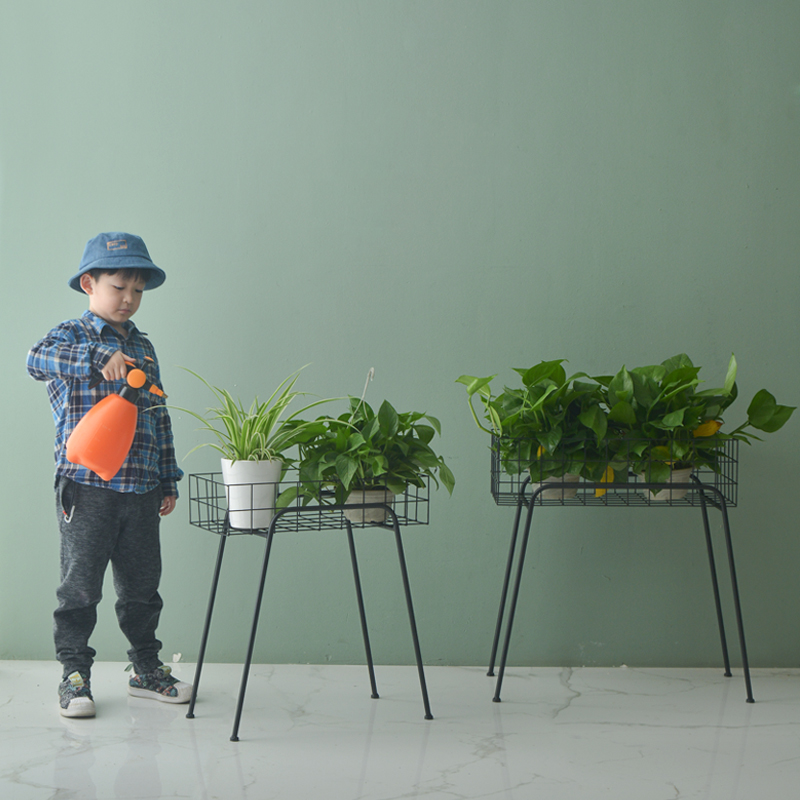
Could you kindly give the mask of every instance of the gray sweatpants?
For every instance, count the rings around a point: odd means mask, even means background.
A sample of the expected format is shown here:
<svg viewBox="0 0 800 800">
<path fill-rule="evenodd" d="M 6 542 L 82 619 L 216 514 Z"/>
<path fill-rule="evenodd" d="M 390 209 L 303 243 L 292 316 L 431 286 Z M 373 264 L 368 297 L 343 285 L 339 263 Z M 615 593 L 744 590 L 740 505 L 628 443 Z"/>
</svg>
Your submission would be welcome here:
<svg viewBox="0 0 800 800">
<path fill-rule="evenodd" d="M 160 488 L 146 494 L 124 493 L 77 483 L 60 477 L 56 490 L 56 506 L 61 537 L 61 583 L 57 590 L 58 606 L 54 614 L 54 633 L 56 656 L 62 665 L 64 678 L 76 669 L 89 675 L 96 651 L 88 645 L 97 620 L 97 606 L 101 599 L 105 570 L 111 561 L 117 600 L 115 608 L 120 628 L 131 644 L 128 657 L 137 673 L 149 671 L 162 664 L 158 657 L 161 646 L 155 635 L 163 602 L 158 592 L 161 570 L 159 528 L 162 493 Z"/>
</svg>

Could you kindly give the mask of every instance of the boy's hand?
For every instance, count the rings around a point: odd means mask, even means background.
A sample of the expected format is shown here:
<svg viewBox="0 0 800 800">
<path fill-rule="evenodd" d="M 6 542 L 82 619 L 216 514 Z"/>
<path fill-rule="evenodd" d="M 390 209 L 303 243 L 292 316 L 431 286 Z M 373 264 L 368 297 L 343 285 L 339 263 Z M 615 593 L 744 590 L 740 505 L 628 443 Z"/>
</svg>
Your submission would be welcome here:
<svg viewBox="0 0 800 800">
<path fill-rule="evenodd" d="M 125 380 L 128 370 L 128 363 L 134 360 L 118 350 L 111 357 L 106 363 L 104 367 L 100 370 L 105 380 Z"/>
<path fill-rule="evenodd" d="M 159 511 L 160 516 L 166 516 L 171 513 L 174 509 L 176 505 L 177 497 L 173 496 L 164 496 Z"/>
</svg>

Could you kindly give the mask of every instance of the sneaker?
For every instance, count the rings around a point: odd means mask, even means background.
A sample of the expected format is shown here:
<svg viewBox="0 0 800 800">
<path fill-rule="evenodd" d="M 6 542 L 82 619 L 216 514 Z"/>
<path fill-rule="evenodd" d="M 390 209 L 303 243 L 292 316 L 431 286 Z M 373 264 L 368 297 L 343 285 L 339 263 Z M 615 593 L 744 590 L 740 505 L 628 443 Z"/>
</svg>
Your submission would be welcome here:
<svg viewBox="0 0 800 800">
<path fill-rule="evenodd" d="M 60 714 L 65 717 L 94 717 L 96 712 L 89 684 L 89 676 L 75 670 L 60 683 L 58 691 L 60 700 Z"/>
<path fill-rule="evenodd" d="M 161 666 L 149 672 L 132 675 L 127 686 L 129 695 L 157 700 L 163 702 L 180 704 L 189 702 L 192 690 L 192 685 L 178 680 L 171 676 L 171 667 Z"/>
</svg>

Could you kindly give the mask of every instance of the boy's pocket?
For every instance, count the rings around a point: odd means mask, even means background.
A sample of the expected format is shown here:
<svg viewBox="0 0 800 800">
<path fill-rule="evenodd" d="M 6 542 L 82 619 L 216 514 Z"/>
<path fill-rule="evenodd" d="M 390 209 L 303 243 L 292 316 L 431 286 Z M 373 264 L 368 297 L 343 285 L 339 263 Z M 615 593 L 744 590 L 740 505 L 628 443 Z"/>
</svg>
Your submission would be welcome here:
<svg viewBox="0 0 800 800">
<path fill-rule="evenodd" d="M 57 509 L 59 518 L 67 523 L 71 522 L 75 507 L 77 496 L 77 484 L 73 481 L 65 477 L 60 477 L 57 489 Z"/>
</svg>

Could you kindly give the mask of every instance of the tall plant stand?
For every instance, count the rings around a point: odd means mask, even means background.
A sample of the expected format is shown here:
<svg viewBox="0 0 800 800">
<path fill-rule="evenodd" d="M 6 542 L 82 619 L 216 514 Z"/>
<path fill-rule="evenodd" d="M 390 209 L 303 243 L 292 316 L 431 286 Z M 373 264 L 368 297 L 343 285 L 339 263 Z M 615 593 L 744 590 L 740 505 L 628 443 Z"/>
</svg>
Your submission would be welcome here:
<svg viewBox="0 0 800 800">
<path fill-rule="evenodd" d="M 219 473 L 189 474 L 190 524 L 218 534 L 220 538 L 187 717 L 193 718 L 227 540 L 234 535 L 255 535 L 265 539 L 265 550 L 258 584 L 256 601 L 237 702 L 231 741 L 239 741 L 238 734 L 255 644 L 261 608 L 274 537 L 278 533 L 330 530 L 346 530 L 372 698 L 379 699 L 353 532 L 353 528 L 378 527 L 393 533 L 402 581 L 426 720 L 432 719 L 400 526 L 427 524 L 429 510 L 428 483 L 424 488 L 410 487 L 390 504 L 366 502 L 349 504 L 345 507 L 331 504 L 303 506 L 298 502 L 276 511 L 268 528 L 234 529 L 230 527 L 226 491 Z M 387 513 L 385 522 L 351 521 L 344 513 L 356 511 L 356 517 L 368 518 L 370 509 L 383 509 Z M 291 484 L 284 481 L 279 486 L 283 491 Z"/>
<path fill-rule="evenodd" d="M 580 482 L 574 495 L 576 484 L 556 481 L 544 485 L 531 483 L 530 477 L 503 475 L 498 446 L 494 440 L 492 450 L 492 493 L 497 505 L 514 505 L 516 509 L 487 675 L 493 676 L 499 645 L 503 641 L 493 702 L 501 702 L 501 690 L 506 666 L 535 509 L 542 507 L 581 506 L 591 508 L 648 506 L 652 508 L 700 508 L 702 519 L 726 677 L 732 677 L 714 550 L 709 521 L 709 507 L 717 509 L 721 515 L 746 691 L 746 702 L 754 703 L 728 513 L 728 507 L 736 506 L 738 482 L 738 441 L 727 441 L 716 471 L 700 470 L 691 476 L 690 482 L 666 484 L 644 482 L 631 475 L 627 483 L 602 483 Z M 648 490 L 654 492 L 669 491 L 668 500 L 654 500 Z M 524 510 L 524 522 L 519 536 Z"/>
</svg>

